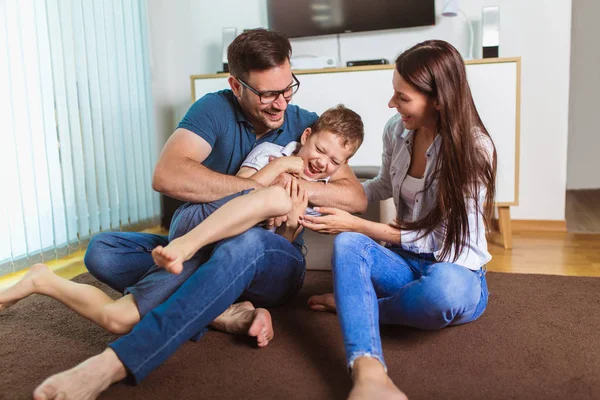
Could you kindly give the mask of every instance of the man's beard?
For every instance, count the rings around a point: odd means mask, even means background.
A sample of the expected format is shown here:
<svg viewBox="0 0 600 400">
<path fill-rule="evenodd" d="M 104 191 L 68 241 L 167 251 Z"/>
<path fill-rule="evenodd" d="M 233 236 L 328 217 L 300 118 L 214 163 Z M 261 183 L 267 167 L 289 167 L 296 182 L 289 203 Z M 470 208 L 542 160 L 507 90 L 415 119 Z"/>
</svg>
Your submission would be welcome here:
<svg viewBox="0 0 600 400">
<path fill-rule="evenodd" d="M 286 112 L 278 110 L 277 113 L 283 113 L 280 115 L 282 115 L 280 119 L 275 121 L 270 119 L 266 113 L 267 111 L 270 112 L 273 110 L 268 109 L 260 111 L 260 119 L 261 123 L 271 130 L 277 129 L 281 127 L 283 125 L 285 113 Z"/>
</svg>

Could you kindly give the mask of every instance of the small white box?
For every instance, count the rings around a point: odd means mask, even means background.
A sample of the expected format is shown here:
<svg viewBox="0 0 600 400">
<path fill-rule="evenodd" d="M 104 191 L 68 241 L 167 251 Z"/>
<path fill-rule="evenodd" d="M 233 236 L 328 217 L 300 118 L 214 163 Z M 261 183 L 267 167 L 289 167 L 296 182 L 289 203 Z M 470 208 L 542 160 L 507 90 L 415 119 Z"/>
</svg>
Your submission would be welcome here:
<svg viewBox="0 0 600 400">
<path fill-rule="evenodd" d="M 334 57 L 320 56 L 299 56 L 297 57 L 292 57 L 290 61 L 293 70 L 308 69 L 316 69 L 331 68 L 336 67 L 336 60 Z"/>
</svg>

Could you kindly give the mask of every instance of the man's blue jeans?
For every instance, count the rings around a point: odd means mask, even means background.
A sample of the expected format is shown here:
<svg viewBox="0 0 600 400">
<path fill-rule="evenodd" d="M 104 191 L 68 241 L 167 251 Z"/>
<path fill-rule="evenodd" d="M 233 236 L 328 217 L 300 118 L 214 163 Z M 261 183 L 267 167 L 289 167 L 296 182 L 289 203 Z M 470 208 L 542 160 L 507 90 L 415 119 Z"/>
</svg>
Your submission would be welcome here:
<svg viewBox="0 0 600 400">
<path fill-rule="evenodd" d="M 370 356 L 378 359 L 385 365 L 382 351 L 379 324 L 403 325 L 429 330 L 439 329 L 451 325 L 463 324 L 477 319 L 486 309 L 488 293 L 484 270 L 474 271 L 452 263 L 436 262 L 432 254 L 427 255 L 410 253 L 398 247 L 390 248 L 383 247 L 368 237 L 357 233 L 342 233 L 336 237 L 332 258 L 335 299 L 345 347 L 348 365 L 351 369 L 355 358 L 362 356 Z"/>
<path fill-rule="evenodd" d="M 280 236 L 261 228 L 255 227 L 240 235 L 217 243 L 208 261 L 199 267 L 168 300 L 145 315 L 132 331 L 109 345 L 116 353 L 136 382 L 140 381 L 169 357 L 187 340 L 201 336 L 211 322 L 239 298 L 251 301 L 257 306 L 270 307 L 282 304 L 297 294 L 301 287 L 305 276 L 305 260 L 299 246 L 293 245 Z M 120 291 L 134 284 L 154 265 L 151 252 L 156 245 L 166 245 L 168 240 L 162 236 L 139 233 L 105 233 L 96 236 L 89 245 L 85 260 L 87 269 L 99 280 Z"/>
</svg>

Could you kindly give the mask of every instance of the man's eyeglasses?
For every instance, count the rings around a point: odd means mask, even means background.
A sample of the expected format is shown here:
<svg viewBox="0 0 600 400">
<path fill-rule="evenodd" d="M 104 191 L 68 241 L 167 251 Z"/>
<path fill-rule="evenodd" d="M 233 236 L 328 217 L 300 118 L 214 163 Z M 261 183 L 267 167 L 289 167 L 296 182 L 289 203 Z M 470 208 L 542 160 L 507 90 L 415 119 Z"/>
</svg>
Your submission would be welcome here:
<svg viewBox="0 0 600 400">
<path fill-rule="evenodd" d="M 241 79 L 236 78 L 243 86 L 247 88 L 258 96 L 262 104 L 270 104 L 274 102 L 281 94 L 286 101 L 290 101 L 292 97 L 299 89 L 300 83 L 296 76 L 292 74 L 294 81 L 291 85 L 284 89 L 279 91 L 264 91 L 262 92 L 255 89 Z"/>
</svg>

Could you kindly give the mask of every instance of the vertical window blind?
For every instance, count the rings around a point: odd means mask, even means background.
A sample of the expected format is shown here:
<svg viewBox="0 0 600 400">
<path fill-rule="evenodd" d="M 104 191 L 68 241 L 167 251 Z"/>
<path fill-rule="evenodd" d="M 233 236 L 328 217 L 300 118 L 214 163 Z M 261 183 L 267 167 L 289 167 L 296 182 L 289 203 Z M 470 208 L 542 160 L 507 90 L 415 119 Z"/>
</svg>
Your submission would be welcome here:
<svg viewBox="0 0 600 400">
<path fill-rule="evenodd" d="M 0 169 L 1 173 L 0 216 L 0 274 L 5 274 L 85 248 L 91 237 L 101 231 L 141 229 L 159 224 L 160 199 L 151 186 L 151 174 L 157 158 L 153 112 L 146 0 L 0 0 Z"/>
</svg>

